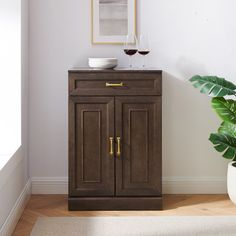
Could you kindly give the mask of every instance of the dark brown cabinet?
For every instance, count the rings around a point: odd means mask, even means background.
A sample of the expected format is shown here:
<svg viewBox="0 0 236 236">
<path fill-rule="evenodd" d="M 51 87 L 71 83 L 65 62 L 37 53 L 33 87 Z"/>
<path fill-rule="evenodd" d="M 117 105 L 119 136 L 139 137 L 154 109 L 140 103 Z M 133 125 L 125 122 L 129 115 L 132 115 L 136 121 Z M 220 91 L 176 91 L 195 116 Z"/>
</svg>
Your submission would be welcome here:
<svg viewBox="0 0 236 236">
<path fill-rule="evenodd" d="M 81 70 L 69 70 L 69 210 L 149 210 L 162 208 L 161 165 L 161 115 L 161 100 L 162 82 L 161 71 L 155 70 L 129 70 L 111 70 L 99 71 Z"/>
<path fill-rule="evenodd" d="M 109 147 L 109 137 L 114 137 L 114 97 L 72 97 L 70 100 L 70 113 L 71 117 L 70 122 L 71 127 L 70 132 L 71 137 L 74 141 L 70 161 L 70 196 L 114 196 L 114 172 L 115 174 L 114 165 L 115 159 L 110 156 L 108 151 Z"/>
</svg>

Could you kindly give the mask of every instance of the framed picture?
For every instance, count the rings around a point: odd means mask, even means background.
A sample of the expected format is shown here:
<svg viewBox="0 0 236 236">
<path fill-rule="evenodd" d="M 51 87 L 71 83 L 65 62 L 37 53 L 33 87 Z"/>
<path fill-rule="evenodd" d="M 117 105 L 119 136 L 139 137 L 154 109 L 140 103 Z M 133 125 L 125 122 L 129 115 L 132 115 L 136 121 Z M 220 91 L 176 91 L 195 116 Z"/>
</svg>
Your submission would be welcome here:
<svg viewBox="0 0 236 236">
<path fill-rule="evenodd" d="M 121 44 L 125 42 L 127 35 L 132 35 L 136 34 L 136 0 L 91 0 L 92 30 L 92 44 Z"/>
</svg>

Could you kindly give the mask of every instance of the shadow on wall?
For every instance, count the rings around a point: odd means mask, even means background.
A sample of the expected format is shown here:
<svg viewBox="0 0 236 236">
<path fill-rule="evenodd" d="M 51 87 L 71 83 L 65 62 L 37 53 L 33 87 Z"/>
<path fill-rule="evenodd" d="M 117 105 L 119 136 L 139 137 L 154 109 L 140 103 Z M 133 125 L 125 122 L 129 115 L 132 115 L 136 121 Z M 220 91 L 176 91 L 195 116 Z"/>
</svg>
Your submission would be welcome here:
<svg viewBox="0 0 236 236">
<path fill-rule="evenodd" d="M 219 124 L 219 121 L 210 107 L 210 98 L 199 93 L 199 91 L 195 90 L 187 80 L 194 74 L 190 71 L 196 71 L 203 66 L 199 65 L 193 70 L 187 66 L 188 69 L 183 72 L 184 80 L 179 79 L 173 75 L 163 71 L 163 177 L 174 176 L 181 176 L 185 177 L 192 176 L 224 176 L 225 174 L 226 165 L 220 155 L 216 153 L 208 140 L 210 133 L 216 131 Z M 187 64 L 185 60 L 181 60 L 180 64 L 183 69 Z M 202 69 L 199 74 L 206 74 Z"/>
<path fill-rule="evenodd" d="M 197 62 L 188 58 L 184 57 L 180 57 L 177 61 L 176 66 L 180 72 L 182 77 L 184 81 L 188 81 L 188 79 L 192 77 L 192 76 L 197 74 L 201 75 L 205 75 L 209 74 L 205 67 L 205 65 L 200 62 Z"/>
</svg>

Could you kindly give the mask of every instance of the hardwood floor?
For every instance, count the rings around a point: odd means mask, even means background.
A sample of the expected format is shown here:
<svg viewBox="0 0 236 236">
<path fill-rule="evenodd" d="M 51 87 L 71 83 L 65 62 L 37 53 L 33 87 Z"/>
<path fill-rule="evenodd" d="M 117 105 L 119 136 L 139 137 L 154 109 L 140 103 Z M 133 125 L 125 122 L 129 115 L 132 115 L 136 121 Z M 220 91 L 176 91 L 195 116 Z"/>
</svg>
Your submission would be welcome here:
<svg viewBox="0 0 236 236">
<path fill-rule="evenodd" d="M 56 217 L 79 216 L 147 216 L 151 216 L 155 215 L 160 216 L 175 216 L 212 215 L 236 215 L 236 206 L 232 204 L 226 195 L 165 195 L 163 200 L 164 204 L 164 211 L 113 211 L 107 212 L 101 211 L 79 212 L 69 212 L 67 209 L 67 195 L 33 195 L 30 200 L 20 220 L 17 225 L 13 236 L 29 236 L 32 229 L 38 217 Z"/>
</svg>

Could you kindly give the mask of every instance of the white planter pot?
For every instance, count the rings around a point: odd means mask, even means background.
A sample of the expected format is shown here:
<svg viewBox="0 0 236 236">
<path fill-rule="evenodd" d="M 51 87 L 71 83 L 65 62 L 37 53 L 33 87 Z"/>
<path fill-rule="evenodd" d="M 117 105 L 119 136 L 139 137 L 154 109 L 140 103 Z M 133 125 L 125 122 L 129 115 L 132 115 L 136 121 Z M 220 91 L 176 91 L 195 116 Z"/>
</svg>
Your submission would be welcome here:
<svg viewBox="0 0 236 236">
<path fill-rule="evenodd" d="M 227 184 L 228 194 L 231 200 L 235 205 L 236 203 L 236 167 L 232 165 L 236 162 L 230 162 L 228 165 L 227 182 Z"/>
</svg>

